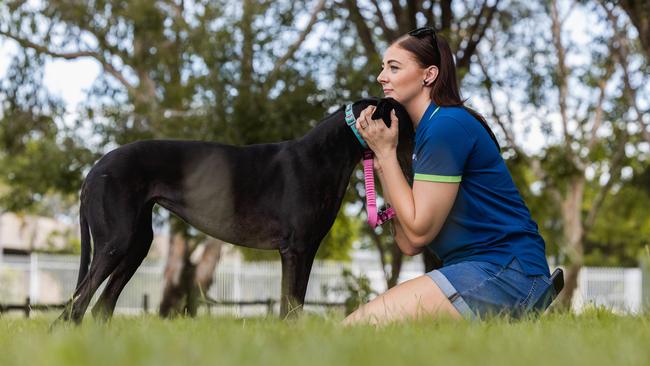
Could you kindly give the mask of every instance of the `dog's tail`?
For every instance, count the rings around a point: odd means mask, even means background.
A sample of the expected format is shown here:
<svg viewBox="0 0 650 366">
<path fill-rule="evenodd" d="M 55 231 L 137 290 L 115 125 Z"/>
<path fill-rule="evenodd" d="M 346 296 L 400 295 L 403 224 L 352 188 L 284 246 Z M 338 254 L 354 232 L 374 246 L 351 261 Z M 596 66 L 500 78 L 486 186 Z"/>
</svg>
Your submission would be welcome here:
<svg viewBox="0 0 650 366">
<path fill-rule="evenodd" d="M 82 186 L 82 196 L 80 208 L 80 220 L 81 238 L 80 236 L 81 244 L 81 252 L 80 265 L 77 283 L 76 288 L 78 288 L 81 283 L 86 276 L 88 272 L 90 260 L 91 252 L 91 240 L 90 229 L 88 225 L 85 213 L 83 201 L 83 193 L 84 188 Z"/>
</svg>

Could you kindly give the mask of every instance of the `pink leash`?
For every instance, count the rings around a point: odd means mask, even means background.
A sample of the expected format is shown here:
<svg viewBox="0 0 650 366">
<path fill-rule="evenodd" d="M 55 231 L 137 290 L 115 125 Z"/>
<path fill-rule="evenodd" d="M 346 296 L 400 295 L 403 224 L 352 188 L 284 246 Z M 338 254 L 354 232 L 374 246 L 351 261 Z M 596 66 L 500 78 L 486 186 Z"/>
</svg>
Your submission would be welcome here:
<svg viewBox="0 0 650 366">
<path fill-rule="evenodd" d="M 356 121 L 353 111 L 352 104 L 347 104 L 345 108 L 345 122 L 352 131 L 361 145 L 365 149 L 363 153 L 364 176 L 366 195 L 366 203 L 368 222 L 373 229 L 391 219 L 396 215 L 393 208 L 377 211 L 375 191 L 373 165 L 373 152 L 369 149 L 367 144 L 360 135 L 355 126 Z"/>
<path fill-rule="evenodd" d="M 389 208 L 386 210 L 377 211 L 374 180 L 373 161 L 373 152 L 369 149 L 364 151 L 363 156 L 364 177 L 366 194 L 366 203 L 368 222 L 371 227 L 374 228 L 392 219 L 395 215 L 393 208 Z"/>
</svg>

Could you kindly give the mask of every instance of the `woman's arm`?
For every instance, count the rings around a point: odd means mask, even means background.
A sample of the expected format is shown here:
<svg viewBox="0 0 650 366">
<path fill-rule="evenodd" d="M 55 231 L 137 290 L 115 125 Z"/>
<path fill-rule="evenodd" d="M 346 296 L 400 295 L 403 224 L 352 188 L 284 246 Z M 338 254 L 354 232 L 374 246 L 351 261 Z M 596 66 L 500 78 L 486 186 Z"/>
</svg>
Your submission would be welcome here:
<svg viewBox="0 0 650 366">
<path fill-rule="evenodd" d="M 459 188 L 459 183 L 433 182 L 415 180 L 412 190 L 408 184 L 401 170 L 397 159 L 398 121 L 394 111 L 391 112 L 391 126 L 387 127 L 382 120 L 374 120 L 370 117 L 375 107 L 369 107 L 362 111 L 356 122 L 357 129 L 373 151 L 383 174 L 382 185 L 385 196 L 389 197 L 394 208 L 401 231 L 401 235 L 395 237 L 404 254 L 415 253 L 433 240 L 440 230 L 449 213 L 453 204 Z"/>
<path fill-rule="evenodd" d="M 400 224 L 398 216 L 396 216 L 387 224 L 392 224 L 394 228 L 394 238 L 396 243 L 400 249 L 405 255 L 412 256 L 416 255 L 423 251 L 424 247 L 417 247 L 410 242 L 406 236 Z M 389 192 L 383 188 L 386 186 L 383 171 L 380 166 L 375 159 L 375 163 L 376 171 L 380 181 L 383 191 L 384 200 L 392 206 L 393 204 L 390 198 Z"/>
<path fill-rule="evenodd" d="M 460 183 L 446 183 L 438 182 L 414 181 L 412 190 L 408 184 L 400 168 L 396 155 L 395 153 L 377 157 L 382 172 L 380 179 L 385 196 L 390 198 L 390 202 L 396 213 L 397 220 L 396 225 L 396 240 L 400 248 L 407 255 L 417 254 L 425 246 L 433 240 L 440 230 L 446 219 L 455 200 Z M 398 225 L 402 235 L 397 234 Z"/>
</svg>

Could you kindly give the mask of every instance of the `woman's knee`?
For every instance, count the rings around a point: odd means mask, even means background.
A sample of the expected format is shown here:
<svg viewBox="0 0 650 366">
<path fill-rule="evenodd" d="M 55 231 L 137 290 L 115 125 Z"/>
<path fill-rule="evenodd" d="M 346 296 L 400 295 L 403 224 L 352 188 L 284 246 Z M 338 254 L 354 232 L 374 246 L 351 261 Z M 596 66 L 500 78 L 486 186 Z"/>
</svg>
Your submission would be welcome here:
<svg viewBox="0 0 650 366">
<path fill-rule="evenodd" d="M 365 322 L 376 324 L 408 319 L 446 317 L 461 319 L 461 316 L 437 285 L 427 276 L 420 277 L 407 281 L 392 288 L 361 307 L 344 320 L 346 324 L 357 322 Z"/>
</svg>

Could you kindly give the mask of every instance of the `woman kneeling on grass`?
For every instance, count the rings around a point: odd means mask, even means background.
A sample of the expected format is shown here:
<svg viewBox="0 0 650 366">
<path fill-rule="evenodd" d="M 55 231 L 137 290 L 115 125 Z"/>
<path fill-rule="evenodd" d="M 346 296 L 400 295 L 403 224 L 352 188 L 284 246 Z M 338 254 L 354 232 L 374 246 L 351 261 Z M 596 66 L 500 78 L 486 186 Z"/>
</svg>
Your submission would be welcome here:
<svg viewBox="0 0 650 366">
<path fill-rule="evenodd" d="M 427 26 L 412 31 L 398 39 L 386 50 L 377 80 L 382 85 L 386 97 L 392 97 L 404 105 L 414 123 L 415 132 L 415 146 L 413 158 L 414 178 L 412 190 L 401 171 L 396 155 L 398 131 L 397 117 L 393 114 L 390 129 L 380 120 L 372 120 L 373 106 L 363 110 L 356 122 L 356 127 L 375 154 L 375 169 L 380 179 L 386 201 L 394 207 L 396 214 L 394 221 L 395 241 L 404 254 L 413 256 L 428 248 L 443 261 L 444 267 L 398 285 L 359 308 L 344 320 L 345 324 L 368 322 L 377 324 L 422 316 L 474 319 L 497 313 L 517 317 L 525 314 L 550 285 L 549 270 L 545 255 L 545 244 L 502 159 L 496 139 L 483 117 L 463 104 L 457 84 L 455 64 L 448 43 Z"/>
</svg>

